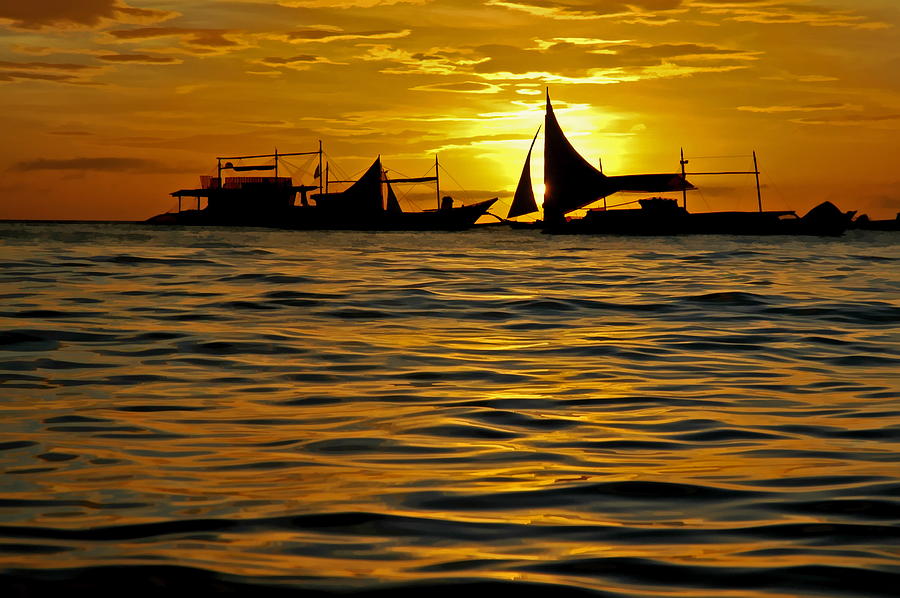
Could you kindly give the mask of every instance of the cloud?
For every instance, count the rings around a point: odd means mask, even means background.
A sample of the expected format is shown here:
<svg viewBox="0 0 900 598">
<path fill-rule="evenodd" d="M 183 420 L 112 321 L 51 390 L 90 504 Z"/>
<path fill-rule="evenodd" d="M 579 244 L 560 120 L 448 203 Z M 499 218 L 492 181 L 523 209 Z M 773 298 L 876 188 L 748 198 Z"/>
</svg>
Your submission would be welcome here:
<svg viewBox="0 0 900 598">
<path fill-rule="evenodd" d="M 107 54 L 98 56 L 98 59 L 108 62 L 140 64 L 179 64 L 184 61 L 173 57 L 163 56 L 155 56 L 144 54 Z"/>
<path fill-rule="evenodd" d="M 446 75 L 471 72 L 471 66 L 490 58 L 474 56 L 471 50 L 465 49 L 461 50 L 452 48 L 432 48 L 423 52 L 412 52 L 381 44 L 363 44 L 362 46 L 368 48 L 367 53 L 360 58 L 366 61 L 380 61 L 398 63 L 401 67 L 388 67 L 379 72 L 390 74 L 423 74 Z"/>
<path fill-rule="evenodd" d="M 99 72 L 101 67 L 75 63 L 28 62 L 0 61 L 0 82 L 10 82 L 26 80 L 73 84 L 91 84 L 90 76 Z"/>
<path fill-rule="evenodd" d="M 175 17 L 178 13 L 168 11 L 133 7 L 120 0 L 11 0 L 0 3 L 0 22 L 17 29 L 36 30 L 48 28 L 97 28 L 110 22 L 129 23 L 150 23 L 162 21 Z"/>
<path fill-rule="evenodd" d="M 881 29 L 891 27 L 888 23 L 874 20 L 850 10 L 845 10 L 812 4 L 807 0 L 794 0 L 788 3 L 781 0 L 692 0 L 691 6 L 702 10 L 705 14 L 719 16 L 734 21 L 761 24 L 799 24 L 817 27 L 842 27 L 858 29 Z"/>
<path fill-rule="evenodd" d="M 385 39 L 396 39 L 406 37 L 411 34 L 411 29 L 395 30 L 377 30 L 353 32 L 347 32 L 339 28 L 327 27 L 314 27 L 307 29 L 275 34 L 271 37 L 297 44 L 302 43 L 328 43 L 336 41 L 342 41 L 368 39 L 376 40 Z"/>
<path fill-rule="evenodd" d="M 487 5 L 507 8 L 538 16 L 560 20 L 581 20 L 612 19 L 630 24 L 663 25 L 677 22 L 677 17 L 693 9 L 706 16 L 722 17 L 728 20 L 761 24 L 798 24 L 823 27 L 845 27 L 861 29 L 876 29 L 890 27 L 888 23 L 875 20 L 851 10 L 819 5 L 805 0 L 570 0 L 488 0 Z M 710 26 L 718 23 L 708 21 L 699 24 Z"/>
<path fill-rule="evenodd" d="M 813 83 L 832 82 L 841 80 L 837 77 L 824 75 L 816 75 L 812 74 L 808 75 L 790 74 L 786 74 L 782 75 L 774 75 L 760 78 L 764 80 L 779 81 L 793 81 L 805 83 Z"/>
<path fill-rule="evenodd" d="M 565 20 L 585 20 L 618 17 L 640 18 L 645 20 L 655 18 L 661 13 L 681 9 L 684 5 L 684 0 L 558 0 L 554 1 L 538 0 L 488 0 L 487 5 L 498 6 L 520 11 L 539 16 Z"/>
<path fill-rule="evenodd" d="M 247 120 L 243 121 L 238 121 L 239 124 L 244 124 L 254 126 L 263 127 L 267 127 L 281 128 L 288 127 L 292 126 L 292 123 L 282 120 Z"/>
<path fill-rule="evenodd" d="M 882 125 L 894 125 L 900 122 L 900 114 L 867 115 L 853 114 L 844 114 L 824 117 L 812 117 L 793 119 L 790 121 L 798 124 L 813 125 L 856 126 L 871 125 L 875 126 Z"/>
<path fill-rule="evenodd" d="M 307 70 L 317 64 L 337 64 L 323 57 L 305 54 L 288 57 L 268 57 L 253 61 L 254 63 L 277 69 L 278 68 L 286 68 L 296 70 Z"/>
<path fill-rule="evenodd" d="M 821 103 L 799 106 L 793 105 L 778 105 L 759 107 L 761 106 L 738 106 L 736 110 L 758 113 L 780 113 L 803 112 L 811 112 L 841 110 L 861 110 L 862 107 L 840 103 Z"/>
<path fill-rule="evenodd" d="M 380 6 L 388 6 L 400 4 L 406 4 L 417 5 L 427 3 L 432 0 L 282 0 L 277 3 L 282 6 L 293 8 L 368 8 Z"/>
<path fill-rule="evenodd" d="M 470 48 L 435 48 L 422 52 L 412 52 L 381 44 L 363 45 L 369 50 L 361 59 L 396 64 L 382 68 L 380 72 L 390 74 L 473 75 L 489 81 L 540 81 L 546 83 L 601 84 L 685 76 L 707 72 L 725 72 L 745 68 L 748 61 L 757 60 L 760 53 L 693 43 L 646 44 L 620 40 L 614 41 L 583 38 L 563 38 L 550 40 L 538 40 L 533 47 L 499 44 L 491 44 Z"/>
<path fill-rule="evenodd" d="M 192 54 L 214 54 L 243 49 L 247 47 L 246 43 L 232 39 L 228 36 L 239 35 L 237 31 L 226 29 L 198 28 L 168 27 L 146 27 L 140 28 L 111 30 L 105 33 L 118 41 L 125 42 L 140 41 L 170 37 L 178 37 L 185 47 L 169 49 L 173 51 L 186 51 Z"/>
<path fill-rule="evenodd" d="M 75 63 L 59 63 L 37 62 L 26 62 L 0 61 L 0 69 L 16 70 L 31 71 L 35 70 L 44 71 L 48 70 L 55 71 L 82 71 L 99 68 L 95 66 Z"/>
<path fill-rule="evenodd" d="M 17 71 L 8 71 L 0 70 L 0 82 L 13 82 L 25 80 L 42 81 L 58 83 L 75 84 L 88 84 L 90 81 L 68 74 L 31 72 Z"/>
<path fill-rule="evenodd" d="M 497 93 L 503 90 L 503 86 L 481 82 L 465 81 L 467 82 L 449 83 L 441 83 L 412 87 L 411 90 L 424 91 L 433 91 L 474 94 L 492 94 Z"/>
<path fill-rule="evenodd" d="M 58 130 L 56 131 L 50 131 L 47 133 L 53 135 L 66 136 L 89 136 L 94 134 L 88 131 L 76 130 Z"/>
<path fill-rule="evenodd" d="M 489 80 L 513 80 L 534 79 L 573 83 L 612 83 L 683 76 L 704 72 L 723 72 L 746 67 L 746 62 L 757 59 L 757 53 L 692 43 L 644 44 L 629 42 L 623 43 L 598 41 L 593 45 L 586 40 L 572 41 L 542 41 L 537 48 L 523 48 L 515 46 L 495 44 L 482 46 L 474 49 L 486 59 L 478 61 L 471 70 Z"/>
<path fill-rule="evenodd" d="M 22 171 L 41 171 L 45 170 L 60 171 L 76 170 L 81 171 L 112 172 L 170 172 L 174 169 L 165 166 L 158 161 L 139 158 L 107 157 L 83 157 L 81 158 L 59 159 L 39 159 L 22 161 L 14 165 L 11 169 Z"/>
</svg>

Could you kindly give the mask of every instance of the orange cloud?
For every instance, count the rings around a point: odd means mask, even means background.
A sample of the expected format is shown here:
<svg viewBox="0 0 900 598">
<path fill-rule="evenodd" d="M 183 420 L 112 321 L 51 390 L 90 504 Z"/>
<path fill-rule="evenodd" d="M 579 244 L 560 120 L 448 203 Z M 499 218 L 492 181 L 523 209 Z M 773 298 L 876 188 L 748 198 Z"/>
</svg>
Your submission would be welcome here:
<svg viewBox="0 0 900 598">
<path fill-rule="evenodd" d="M 213 47 L 238 45 L 235 41 L 228 39 L 226 35 L 234 32 L 223 29 L 185 28 L 178 27 L 149 27 L 109 31 L 108 34 L 120 40 L 140 40 L 174 36 L 183 38 L 190 44 Z"/>
<path fill-rule="evenodd" d="M 880 125 L 887 125 L 894 129 L 900 122 L 900 114 L 892 113 L 894 114 L 872 115 L 848 114 L 825 117 L 813 118 L 801 118 L 791 120 L 791 122 L 808 125 L 856 126 L 869 125 L 877 126 Z"/>
<path fill-rule="evenodd" d="M 153 56 L 145 54 L 106 54 L 104 55 L 99 55 L 98 59 L 108 62 L 140 64 L 179 64 L 184 61 L 176 58 L 163 56 Z"/>
<path fill-rule="evenodd" d="M 71 63 L 27 62 L 0 61 L 0 82 L 11 82 L 25 80 L 30 80 L 72 84 L 90 84 L 90 75 L 99 72 L 100 67 L 90 65 Z"/>
<path fill-rule="evenodd" d="M 734 21 L 761 24 L 800 24 L 819 27 L 845 27 L 859 29 L 880 29 L 890 27 L 889 24 L 874 20 L 850 10 L 843 10 L 809 3 L 808 0 L 794 0 L 790 3 L 779 0 L 694 0 L 690 6 L 700 8 L 705 14 L 721 16 Z"/>
<path fill-rule="evenodd" d="M 820 103 L 816 104 L 798 106 L 786 105 L 777 105 L 761 107 L 755 106 L 739 106 L 736 110 L 743 111 L 761 113 L 779 113 L 802 112 L 810 112 L 840 110 L 847 109 L 860 111 L 861 107 L 847 104 L 837 103 Z"/>
<path fill-rule="evenodd" d="M 571 79 L 588 79 L 582 82 L 611 82 L 682 75 L 691 73 L 742 68 L 740 63 L 757 58 L 755 53 L 692 43 L 660 44 L 617 43 L 602 42 L 592 45 L 582 42 L 555 41 L 543 42 L 538 49 L 496 44 L 478 47 L 476 51 L 487 58 L 473 67 L 474 71 L 489 79 L 551 77 L 561 77 Z M 717 61 L 719 66 L 708 66 Z"/>
<path fill-rule="evenodd" d="M 21 1 L 3 2 L 0 6 L 0 22 L 17 29 L 37 30 L 48 28 L 96 28 L 109 22 L 132 23 L 149 23 L 162 21 L 175 17 L 178 13 L 160 10 L 133 7 L 120 0 L 54 0 L 32 1 Z"/>
<path fill-rule="evenodd" d="M 312 55 L 298 55 L 289 57 L 267 57 L 253 62 L 272 68 L 286 68 L 296 70 L 307 70 L 317 64 L 336 64 L 331 61 L 323 57 Z"/>
<path fill-rule="evenodd" d="M 161 172 L 180 172 L 181 168 L 173 169 L 153 160 L 138 158 L 108 157 L 81 157 L 68 159 L 41 159 L 21 161 L 14 165 L 10 170 L 23 171 L 39 171 L 43 170 L 58 171 L 70 170 L 85 171 L 120 172 L 144 172 L 148 171 Z"/>
<path fill-rule="evenodd" d="M 424 91 L 435 91 L 474 94 L 492 94 L 497 93 L 503 90 L 503 86 L 480 82 L 465 81 L 467 82 L 449 83 L 441 83 L 412 87 L 411 90 Z"/>
<path fill-rule="evenodd" d="M 411 29 L 397 30 L 380 30 L 353 32 L 346 32 L 337 28 L 310 28 L 281 34 L 277 34 L 273 36 L 294 43 L 327 43 L 335 41 L 341 41 L 365 39 L 394 39 L 406 37 L 411 33 Z"/>
<path fill-rule="evenodd" d="M 525 12 L 530 14 L 564 20 L 583 20 L 616 17 L 638 17 L 647 18 L 656 17 L 658 13 L 681 9 L 684 4 L 683 0 L 560 0 L 549 2 L 542 0 L 488 0 L 487 5 L 504 7 Z"/>
</svg>

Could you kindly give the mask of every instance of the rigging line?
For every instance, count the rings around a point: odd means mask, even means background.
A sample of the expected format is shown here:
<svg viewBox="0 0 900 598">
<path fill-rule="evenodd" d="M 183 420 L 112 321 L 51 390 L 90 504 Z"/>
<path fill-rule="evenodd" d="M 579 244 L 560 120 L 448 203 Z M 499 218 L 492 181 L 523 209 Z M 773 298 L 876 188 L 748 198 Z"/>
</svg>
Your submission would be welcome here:
<svg viewBox="0 0 900 598">
<path fill-rule="evenodd" d="M 784 206 L 793 211 L 797 211 L 792 203 L 792 202 L 787 199 L 781 191 L 781 190 L 768 175 L 767 173 L 762 173 L 766 183 L 765 188 L 768 189 L 770 188 L 774 190 L 776 194 L 779 198 Z"/>
<path fill-rule="evenodd" d="M 335 172 L 338 176 L 334 180 L 347 180 L 354 179 L 354 177 L 347 174 L 345 170 L 336 163 L 332 161 L 331 155 L 323 151 L 323 160 L 329 165 L 329 172 Z M 324 170 L 321 175 L 323 178 L 325 175 Z M 363 170 L 357 172 L 364 172 L 364 168 Z M 324 163 L 322 168 L 324 169 Z"/>
<path fill-rule="evenodd" d="M 315 157 L 308 157 L 303 166 L 299 166 L 292 161 L 280 157 L 281 162 L 287 166 L 290 173 L 300 177 L 305 177 L 308 173 L 310 167 Z"/>
<path fill-rule="evenodd" d="M 710 204 L 707 200 L 706 196 L 702 189 L 697 188 L 697 190 L 703 203 L 708 211 L 712 211 L 712 208 Z"/>
<path fill-rule="evenodd" d="M 715 159 L 738 158 L 751 158 L 753 155 L 745 154 L 741 154 L 737 155 L 730 155 L 708 156 L 684 156 L 688 159 Z"/>
<path fill-rule="evenodd" d="M 456 184 L 459 189 L 464 195 L 467 200 L 471 199 L 471 193 L 467 190 L 457 181 L 454 176 L 441 165 L 441 170 Z"/>
<path fill-rule="evenodd" d="M 634 200 L 630 201 L 606 206 L 607 209 L 619 207 L 632 204 L 638 203 L 640 200 Z M 596 200 L 599 201 L 601 200 Z"/>
</svg>

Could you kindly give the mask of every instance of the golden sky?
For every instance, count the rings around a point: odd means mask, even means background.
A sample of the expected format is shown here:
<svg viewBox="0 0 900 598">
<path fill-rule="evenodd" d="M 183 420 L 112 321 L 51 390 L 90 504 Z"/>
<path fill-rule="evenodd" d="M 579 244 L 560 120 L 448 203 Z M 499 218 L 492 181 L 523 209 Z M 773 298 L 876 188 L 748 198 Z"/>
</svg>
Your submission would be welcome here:
<svg viewBox="0 0 900 598">
<path fill-rule="evenodd" d="M 543 116 L 543 89 L 549 85 L 559 121 L 577 149 L 594 164 L 601 157 L 607 175 L 677 171 L 679 147 L 684 147 L 691 171 L 750 169 L 749 152 L 759 152 L 765 208 L 805 210 L 824 199 L 883 218 L 900 210 L 900 4 L 895 0 L 241 0 L 0 0 L 0 218 L 143 219 L 174 206 L 168 192 L 199 185 L 198 174 L 214 174 L 217 155 L 315 150 L 321 138 L 336 172 L 352 177 L 381 153 L 386 167 L 407 176 L 424 176 L 438 151 L 455 196 L 465 201 L 512 196 L 528 145 Z M 756 209 L 752 176 L 692 178 L 701 190 L 689 196 L 689 209 Z M 309 163 L 298 158 L 295 182 L 311 183 Z M 533 176 L 540 181 L 540 137 Z"/>
</svg>

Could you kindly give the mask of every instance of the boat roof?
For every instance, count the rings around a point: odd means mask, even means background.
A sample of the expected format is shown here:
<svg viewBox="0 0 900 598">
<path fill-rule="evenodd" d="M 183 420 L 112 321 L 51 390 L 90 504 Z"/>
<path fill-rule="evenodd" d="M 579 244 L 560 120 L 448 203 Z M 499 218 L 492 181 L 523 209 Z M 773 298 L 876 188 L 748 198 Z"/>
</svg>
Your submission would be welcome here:
<svg viewBox="0 0 900 598">
<path fill-rule="evenodd" d="M 213 193 L 217 193 L 222 191 L 222 189 L 197 188 L 199 189 L 183 189 L 170 193 L 170 196 L 175 197 L 204 197 L 208 198 Z M 288 189 L 297 192 L 309 191 L 319 189 L 319 186 L 301 185 L 298 186 L 282 187 L 282 189 Z M 229 191 L 227 188 L 225 191 Z"/>
</svg>

